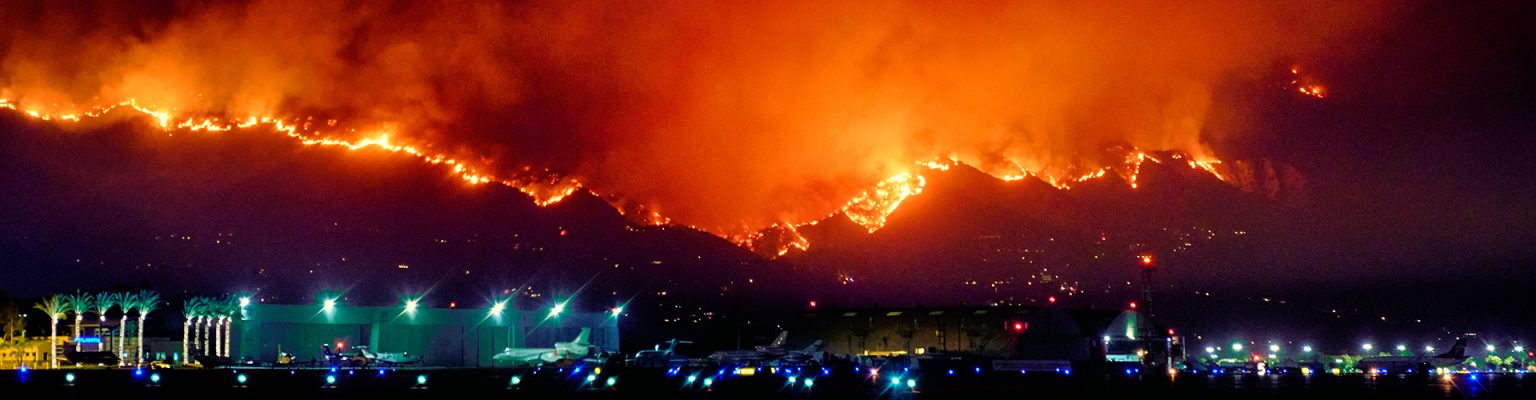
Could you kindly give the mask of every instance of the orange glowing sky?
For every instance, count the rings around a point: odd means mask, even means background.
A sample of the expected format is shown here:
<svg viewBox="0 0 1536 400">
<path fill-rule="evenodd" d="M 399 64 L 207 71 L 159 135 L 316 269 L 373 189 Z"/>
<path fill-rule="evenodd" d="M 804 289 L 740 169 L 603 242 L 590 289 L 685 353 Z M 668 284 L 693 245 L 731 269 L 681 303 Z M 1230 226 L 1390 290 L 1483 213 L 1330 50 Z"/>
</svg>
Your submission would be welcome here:
<svg viewBox="0 0 1536 400">
<path fill-rule="evenodd" d="M 1339 44 L 1367 37 L 1389 5 L 1352 2 L 1199 2 L 1172 7 L 1162 2 L 1116 2 L 1101 4 L 981 2 L 658 2 L 579 4 L 569 2 L 477 3 L 257 1 L 231 4 L 141 7 L 111 3 L 86 11 L 45 3 L 0 5 L 7 26 L 0 39 L 0 96 L 9 108 L 62 119 L 129 101 L 168 128 L 216 130 L 259 124 L 310 144 L 385 149 L 443 165 L 472 183 L 507 183 L 547 203 L 584 186 L 650 222 L 670 221 L 737 237 L 772 225 L 807 223 L 850 207 L 864 212 L 853 220 L 871 229 L 905 197 L 920 190 L 924 170 L 960 161 L 1007 180 L 1032 174 L 1063 187 L 1077 178 L 1140 163 L 1141 150 L 1173 150 L 1186 154 L 1191 167 L 1209 169 L 1218 157 L 1212 143 L 1239 139 L 1243 132 L 1206 130 L 1212 86 L 1228 76 L 1255 75 L 1337 51 Z M 1319 98 L 1325 93 L 1310 77 L 1294 89 Z M 1133 151 L 1106 155 L 1112 145 Z"/>
</svg>

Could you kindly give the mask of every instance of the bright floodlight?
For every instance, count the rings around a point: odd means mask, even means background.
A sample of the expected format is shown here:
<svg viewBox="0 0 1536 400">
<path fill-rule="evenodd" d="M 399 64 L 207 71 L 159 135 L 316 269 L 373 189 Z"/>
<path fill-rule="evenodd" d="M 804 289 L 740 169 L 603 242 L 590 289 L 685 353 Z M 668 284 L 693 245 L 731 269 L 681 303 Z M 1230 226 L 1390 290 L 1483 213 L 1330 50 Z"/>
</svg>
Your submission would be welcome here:
<svg viewBox="0 0 1536 400">
<path fill-rule="evenodd" d="M 550 312 L 550 316 L 555 316 L 561 313 L 565 309 L 566 303 L 562 302 L 558 303 L 552 307 Z"/>
<path fill-rule="evenodd" d="M 1399 351 L 1406 351 L 1406 347 L 1407 346 L 1399 344 L 1401 345 L 1397 345 L 1396 348 Z"/>
<path fill-rule="evenodd" d="M 613 308 L 612 307 L 611 312 L 614 317 L 619 317 L 623 312 L 623 306 L 617 306 Z"/>
<path fill-rule="evenodd" d="M 328 298 L 323 301 L 323 311 L 334 311 L 336 304 L 336 300 L 332 298 Z"/>
<path fill-rule="evenodd" d="M 1373 345 L 1369 343 L 1367 343 L 1362 345 L 1362 349 L 1369 351 L 1373 349 Z"/>
<path fill-rule="evenodd" d="M 1277 352 L 1280 350 L 1280 346 L 1276 344 L 1271 344 L 1268 349 L 1272 352 Z"/>
<path fill-rule="evenodd" d="M 500 314 L 504 310 L 506 301 L 501 301 L 493 304 L 490 310 L 490 314 Z"/>
<path fill-rule="evenodd" d="M 1435 350 L 1436 349 L 1432 346 L 1425 346 L 1425 351 L 1427 352 L 1431 352 Z"/>
<path fill-rule="evenodd" d="M 406 312 L 415 312 L 418 306 L 418 299 L 410 299 L 406 301 L 404 308 Z"/>
<path fill-rule="evenodd" d="M 1217 350 L 1213 347 L 1206 347 L 1206 349 L 1205 349 L 1207 353 L 1215 353 L 1216 351 Z"/>
<path fill-rule="evenodd" d="M 1310 345 L 1306 345 L 1304 346 L 1303 347 L 1303 352 L 1312 352 L 1313 350 L 1313 349 Z"/>
<path fill-rule="evenodd" d="M 239 300 L 239 306 L 243 308 L 244 307 L 248 307 L 251 303 L 251 299 L 248 297 L 241 297 Z"/>
<path fill-rule="evenodd" d="M 1524 347 L 1522 346 L 1516 346 L 1512 349 L 1516 352 L 1524 352 Z"/>
<path fill-rule="evenodd" d="M 1243 349 L 1243 345 L 1240 343 L 1234 343 L 1231 347 L 1233 351 L 1240 351 Z"/>
<path fill-rule="evenodd" d="M 1489 344 L 1485 346 L 1487 351 L 1491 352 L 1496 350 L 1496 346 L 1492 344 Z"/>
</svg>

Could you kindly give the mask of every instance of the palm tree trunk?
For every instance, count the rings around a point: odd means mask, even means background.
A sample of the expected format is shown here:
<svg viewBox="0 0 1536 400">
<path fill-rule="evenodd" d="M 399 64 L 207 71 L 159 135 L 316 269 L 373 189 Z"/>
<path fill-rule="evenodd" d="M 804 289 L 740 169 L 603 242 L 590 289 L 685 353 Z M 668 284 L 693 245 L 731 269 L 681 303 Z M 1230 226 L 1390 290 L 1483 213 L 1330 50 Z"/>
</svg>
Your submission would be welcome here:
<svg viewBox="0 0 1536 400">
<path fill-rule="evenodd" d="M 212 351 L 215 356 L 222 356 L 219 345 L 220 341 L 220 333 L 219 325 L 222 321 L 219 319 L 215 319 L 210 327 L 211 331 L 211 343 Z"/>
<path fill-rule="evenodd" d="M 138 326 L 136 330 L 138 335 L 137 344 L 137 354 L 136 359 L 141 365 L 143 362 L 144 350 L 143 346 L 144 324 L 146 316 L 143 312 L 139 317 Z"/>
<path fill-rule="evenodd" d="M 224 327 L 224 343 L 223 350 L 225 357 L 230 357 L 230 337 L 233 319 L 231 318 L 225 320 Z"/>
<path fill-rule="evenodd" d="M 118 350 L 118 355 L 120 358 L 120 363 L 126 364 L 127 358 L 125 353 L 127 321 L 127 313 L 125 309 L 120 320 L 119 329 Z"/>
<path fill-rule="evenodd" d="M 81 351 L 80 334 L 80 324 L 83 316 L 77 313 L 75 316 L 73 331 L 74 329 L 74 339 L 75 351 L 77 352 Z"/>
<path fill-rule="evenodd" d="M 57 349 L 56 347 L 57 343 L 56 339 L 57 333 L 57 318 L 50 317 L 50 323 L 50 352 L 51 368 L 55 369 L 59 368 L 57 357 Z"/>
<path fill-rule="evenodd" d="M 183 364 L 190 364 L 190 348 L 189 346 L 191 341 L 189 336 L 189 331 L 191 324 L 191 319 L 184 320 L 183 329 L 183 334 L 182 339 L 183 344 L 182 361 Z"/>
</svg>

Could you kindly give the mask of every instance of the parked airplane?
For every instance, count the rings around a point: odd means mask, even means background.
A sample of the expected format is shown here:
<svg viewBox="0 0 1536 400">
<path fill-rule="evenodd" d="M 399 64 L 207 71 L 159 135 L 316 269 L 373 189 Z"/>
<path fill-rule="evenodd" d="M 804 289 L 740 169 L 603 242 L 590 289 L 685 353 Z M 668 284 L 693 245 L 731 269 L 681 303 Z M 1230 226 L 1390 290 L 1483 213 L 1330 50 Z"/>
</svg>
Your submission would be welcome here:
<svg viewBox="0 0 1536 400">
<path fill-rule="evenodd" d="M 787 340 L 788 331 L 782 331 L 773 341 L 766 345 L 760 345 L 751 350 L 736 350 L 718 351 L 710 355 L 709 359 L 720 364 L 734 365 L 773 362 L 777 362 L 793 364 L 803 364 L 819 358 L 819 349 L 823 343 L 819 340 L 804 349 L 789 349 L 785 347 Z"/>
<path fill-rule="evenodd" d="M 1426 355 L 1410 356 L 1381 356 L 1367 357 L 1356 362 L 1356 368 L 1362 371 L 1406 372 L 1411 371 L 1432 372 L 1432 369 L 1457 366 L 1464 362 L 1469 358 L 1465 353 L 1465 347 L 1468 340 L 1466 337 L 1460 337 L 1449 351 L 1438 355 L 1430 356 Z"/>
<path fill-rule="evenodd" d="M 404 365 L 412 365 L 421 364 L 423 360 L 418 356 L 413 356 L 406 352 L 397 353 L 381 352 L 373 352 L 366 346 L 355 346 L 354 348 L 357 352 L 357 357 L 360 357 L 363 365 L 397 366 Z"/>
<path fill-rule="evenodd" d="M 553 348 L 507 348 L 501 353 L 493 356 L 493 361 L 497 366 L 515 365 L 522 364 L 531 366 L 549 362 L 555 362 L 562 359 L 571 359 L 584 357 L 592 351 L 589 342 L 590 328 L 582 328 L 578 336 L 570 342 L 556 342 Z"/>
<path fill-rule="evenodd" d="M 644 350 L 637 353 L 634 357 L 631 365 L 644 368 L 661 368 L 674 365 L 687 364 L 690 359 L 674 352 L 679 344 L 693 344 L 689 341 L 681 341 L 677 339 L 672 339 L 667 342 L 667 346 L 663 348 L 659 345 L 652 350 Z"/>
<path fill-rule="evenodd" d="M 781 331 L 777 337 L 767 345 L 760 345 L 751 350 L 730 350 L 718 351 L 708 356 L 711 360 L 721 364 L 742 364 L 762 362 L 782 356 L 788 352 L 783 348 L 787 339 L 788 331 Z"/>
</svg>

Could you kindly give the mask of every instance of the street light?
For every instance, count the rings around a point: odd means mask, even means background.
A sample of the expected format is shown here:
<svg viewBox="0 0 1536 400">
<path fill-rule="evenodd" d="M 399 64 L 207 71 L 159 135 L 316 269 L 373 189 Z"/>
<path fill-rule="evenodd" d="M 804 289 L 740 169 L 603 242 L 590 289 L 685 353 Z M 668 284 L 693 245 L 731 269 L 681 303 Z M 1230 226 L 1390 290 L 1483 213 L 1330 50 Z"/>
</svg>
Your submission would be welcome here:
<svg viewBox="0 0 1536 400">
<path fill-rule="evenodd" d="M 1373 345 L 1369 343 L 1366 343 L 1362 345 L 1362 349 L 1366 351 L 1369 351 L 1373 349 Z"/>
<path fill-rule="evenodd" d="M 1277 344 L 1271 344 L 1268 349 L 1272 352 L 1279 352 L 1280 348 L 1281 347 Z"/>
<path fill-rule="evenodd" d="M 1312 346 L 1308 345 L 1304 345 L 1306 346 L 1303 346 L 1303 352 L 1309 353 L 1313 351 L 1313 350 Z"/>
<path fill-rule="evenodd" d="M 1234 351 L 1240 351 L 1243 349 L 1243 345 L 1240 343 L 1236 343 L 1232 344 L 1231 349 Z"/>
<path fill-rule="evenodd" d="M 1396 346 L 1396 349 L 1399 351 L 1406 351 L 1406 346 L 1400 344 Z"/>
</svg>

